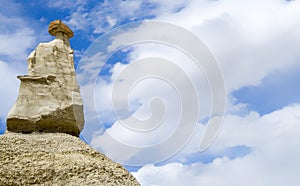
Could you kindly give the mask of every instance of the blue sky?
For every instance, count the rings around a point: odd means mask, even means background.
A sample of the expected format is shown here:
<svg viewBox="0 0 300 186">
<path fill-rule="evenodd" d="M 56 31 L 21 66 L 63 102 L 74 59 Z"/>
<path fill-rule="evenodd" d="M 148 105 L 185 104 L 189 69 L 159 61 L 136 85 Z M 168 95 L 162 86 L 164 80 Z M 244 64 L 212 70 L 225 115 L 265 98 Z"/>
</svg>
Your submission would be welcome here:
<svg viewBox="0 0 300 186">
<path fill-rule="evenodd" d="M 259 85 L 255 86 L 250 86 L 244 87 L 232 93 L 237 100 L 237 103 L 246 103 L 249 109 L 256 111 L 261 114 L 267 114 L 274 111 L 282 108 L 290 104 L 296 103 L 300 101 L 300 81 L 299 83 L 300 76 L 299 72 L 300 70 L 299 64 L 292 69 L 277 71 L 272 73 L 263 79 Z"/>
<path fill-rule="evenodd" d="M 62 19 L 74 32 L 74 37 L 70 40 L 75 56 L 75 66 L 84 65 L 84 60 L 99 61 L 104 60 L 106 54 L 99 54 L 91 56 L 86 52 L 89 46 L 105 33 L 109 33 L 113 29 L 134 21 L 157 20 L 175 24 L 189 31 L 205 43 L 220 65 L 225 81 L 227 102 L 223 125 L 213 144 L 205 152 L 199 152 L 199 142 L 203 136 L 206 125 L 200 122 L 190 140 L 182 150 L 169 159 L 159 162 L 136 167 L 126 166 L 143 185 L 285 185 L 288 181 L 289 185 L 299 185 L 298 174 L 300 161 L 299 157 L 300 107 L 300 32 L 299 13 L 300 3 L 296 1 L 275 0 L 229 1 L 193 0 L 166 1 L 152 0 L 97 1 L 79 0 L 64 1 L 60 0 L 38 1 L 11 1 L 0 4 L 0 97 L 1 101 L 0 112 L 0 133 L 4 133 L 6 116 L 17 97 L 19 82 L 16 76 L 27 73 L 27 55 L 41 42 L 48 42 L 54 38 L 47 33 L 48 24 L 55 19 Z M 109 141 L 108 135 L 120 135 L 119 141 L 133 145 L 143 145 L 156 142 L 162 139 L 162 135 L 168 136 L 169 130 L 149 134 L 149 140 L 130 132 L 126 133 L 119 127 L 111 105 L 111 92 L 117 76 L 135 61 L 147 57 L 159 57 L 169 59 L 190 73 L 190 77 L 195 78 L 195 83 L 203 101 L 203 118 L 208 118 L 206 111 L 210 109 L 209 95 L 204 90 L 206 85 L 196 78 L 201 78 L 201 73 L 188 66 L 189 59 L 180 52 L 169 46 L 157 45 L 153 43 L 142 43 L 128 46 L 114 53 L 106 62 L 102 71 L 97 71 L 97 83 L 94 87 L 97 112 L 103 125 L 97 124 L 98 118 L 93 118 L 94 113 L 89 111 L 87 106 L 85 115 L 87 123 L 81 137 L 96 149 L 103 152 L 113 159 L 112 151 L 122 154 L 121 149 L 115 149 Z M 176 95 L 168 92 L 173 89 L 163 83 L 150 80 L 138 85 L 132 95 L 131 105 L 135 114 L 140 117 L 145 117 L 149 113 L 146 106 L 151 97 L 151 93 L 165 97 L 165 102 L 176 108 Z M 143 34 L 144 25 L 139 23 L 122 34 L 110 35 L 99 40 L 106 51 L 138 30 Z M 133 157 L 139 157 L 139 151 L 132 154 L 124 154 L 119 161 L 124 162 Z M 84 93 L 90 87 L 81 83 L 82 97 L 90 97 Z M 158 152 L 152 151 L 146 156 L 156 156 Z M 170 114 L 171 122 L 178 116 Z"/>
</svg>

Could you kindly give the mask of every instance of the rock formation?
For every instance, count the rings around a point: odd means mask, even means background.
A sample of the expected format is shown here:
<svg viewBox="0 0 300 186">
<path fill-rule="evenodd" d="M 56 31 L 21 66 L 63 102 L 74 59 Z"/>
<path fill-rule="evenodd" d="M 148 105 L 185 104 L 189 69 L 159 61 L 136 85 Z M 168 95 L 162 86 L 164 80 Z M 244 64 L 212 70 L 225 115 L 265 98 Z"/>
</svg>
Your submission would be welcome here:
<svg viewBox="0 0 300 186">
<path fill-rule="evenodd" d="M 49 33 L 57 37 L 54 40 L 47 43 L 40 43 L 28 58 L 29 75 L 17 76 L 21 81 L 18 98 L 15 104 L 8 115 L 7 122 L 7 127 L 8 131 L 0 137 L 0 185 L 98 185 L 140 185 L 133 176 L 119 164 L 112 161 L 104 155 L 95 151 L 77 137 L 82 129 L 84 124 L 83 107 L 78 84 L 76 80 L 73 59 L 73 51 L 70 47 L 69 38 L 73 36 L 73 32 L 64 24 L 60 20 L 50 23 L 49 28 Z"/>
<path fill-rule="evenodd" d="M 48 31 L 52 35 L 57 36 L 54 40 L 47 43 L 40 43 L 32 53 L 28 56 L 28 75 L 18 76 L 21 81 L 18 98 L 15 104 L 8 114 L 7 121 L 7 129 L 10 131 L 28 133 L 36 131 L 43 132 L 62 132 L 77 136 L 83 128 L 84 122 L 83 107 L 79 89 L 76 79 L 75 74 L 73 58 L 73 51 L 70 47 L 69 38 L 73 36 L 73 31 L 59 20 L 50 23 Z"/>
<path fill-rule="evenodd" d="M 134 186 L 139 184 L 133 176 L 119 164 L 112 161 L 102 154 L 95 151 L 78 138 L 67 134 L 59 133 L 40 133 L 22 134 L 8 132 L 1 136 L 0 137 L 0 185 L 59 185 L 64 186 L 85 185 L 83 186 L 93 185 L 97 186 L 118 185 Z"/>
</svg>

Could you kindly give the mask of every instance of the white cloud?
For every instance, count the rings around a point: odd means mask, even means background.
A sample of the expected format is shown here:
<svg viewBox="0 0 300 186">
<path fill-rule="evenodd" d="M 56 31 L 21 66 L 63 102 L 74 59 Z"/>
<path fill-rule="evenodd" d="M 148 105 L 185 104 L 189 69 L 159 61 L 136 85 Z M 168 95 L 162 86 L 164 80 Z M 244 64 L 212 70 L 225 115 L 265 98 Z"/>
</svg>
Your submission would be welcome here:
<svg viewBox="0 0 300 186">
<path fill-rule="evenodd" d="M 299 28 L 299 24 L 297 20 L 299 14 L 296 9 L 300 4 L 293 2 L 290 3 L 281 1 L 266 1 L 261 5 L 258 6 L 258 2 L 248 2 L 244 5 L 237 2 L 213 1 L 191 1 L 186 7 L 179 12 L 166 13 L 161 10 L 156 12 L 158 19 L 177 24 L 186 28 L 195 34 L 206 43 L 216 57 L 222 68 L 229 97 L 232 91 L 248 85 L 257 85 L 265 77 L 278 70 L 291 68 L 296 62 L 296 58 L 300 56 L 298 52 L 300 35 Z M 130 62 L 143 58 L 157 56 L 165 58 L 172 61 L 186 71 L 192 77 L 200 80 L 199 74 L 193 66 L 189 66 L 187 57 L 178 52 L 176 47 L 172 49 L 156 44 L 151 45 L 143 45 L 129 46 L 134 48 L 130 55 Z M 118 46 L 123 43 L 127 44 L 133 36 L 137 39 L 149 34 L 153 28 L 147 28 L 147 24 L 142 24 L 131 32 L 115 36 L 112 43 L 108 48 L 111 52 Z M 115 125 L 106 132 L 120 136 L 127 144 L 131 140 L 132 144 L 140 143 L 145 142 L 135 135 L 131 133 L 125 134 L 123 130 Z M 154 85 L 149 83 L 147 88 L 139 89 L 140 100 L 145 96 L 152 92 Z M 201 103 L 205 103 L 204 108 L 209 110 L 209 92 L 201 95 L 202 100 Z M 243 106 L 238 106 L 230 101 L 228 110 L 239 112 L 241 107 L 245 110 Z M 208 90 L 201 81 L 196 82 L 198 92 L 203 93 L 203 90 Z M 100 141 L 96 135 L 92 144 L 102 149 Z M 193 144 L 188 151 L 184 152 L 186 154 L 193 153 L 198 149 Z M 155 28 L 163 39 L 165 33 L 162 33 L 158 28 Z M 147 110 L 139 110 L 141 115 L 147 115 Z M 235 143 L 226 146 L 222 146 L 218 151 L 224 150 L 222 148 L 234 146 Z M 119 73 L 113 72 L 111 77 L 115 77 Z M 252 144 L 241 143 L 236 145 L 247 145 L 251 146 Z M 168 101 L 170 92 L 165 92 Z M 245 136 L 251 136 L 251 133 L 244 133 Z M 97 95 L 103 97 L 107 97 L 107 91 L 104 91 L 106 96 Z M 110 85 L 102 87 L 112 89 Z M 202 132 L 198 132 L 197 137 L 201 136 Z M 257 115 L 253 114 L 248 117 L 254 117 Z M 278 18 L 278 21 L 274 21 L 274 17 Z M 175 119 L 176 114 L 172 113 Z M 109 112 L 114 112 L 109 108 Z M 207 112 L 203 115 L 207 117 Z M 161 138 L 161 134 L 156 137 Z M 252 11 L 256 11 L 255 15 Z M 168 135 L 164 133 L 163 136 Z"/>
<path fill-rule="evenodd" d="M 130 59 L 132 61 L 138 60 L 142 57 L 159 57 L 167 59 L 170 57 L 167 53 L 172 53 L 170 61 L 174 61 L 173 66 L 161 64 L 152 71 L 148 66 L 141 65 L 136 68 L 130 67 L 134 63 L 123 65 L 125 64 L 116 63 L 111 71 L 112 73 L 110 82 L 100 81 L 99 85 L 95 86 L 96 97 L 95 102 L 100 112 L 100 119 L 104 118 L 110 122 L 117 120 L 106 119 L 109 117 L 115 118 L 114 113 L 119 111 L 113 109 L 111 105 L 112 95 L 112 87 L 120 73 L 124 72 L 126 68 L 129 70 L 128 76 L 122 80 L 123 85 L 131 85 L 129 80 L 133 78 L 138 74 L 156 75 L 159 78 L 161 77 L 159 71 L 168 76 L 162 76 L 171 82 L 165 81 L 162 79 L 145 79 L 137 83 L 133 86 L 128 100 L 122 97 L 117 102 L 126 106 L 134 105 L 136 101 L 142 105 L 132 110 L 134 117 L 141 118 L 147 118 L 149 111 L 148 107 L 153 98 L 158 97 L 163 100 L 166 106 L 166 117 L 161 126 L 152 131 L 139 133 L 135 131 L 131 131 L 127 129 L 118 122 L 115 122 L 113 126 L 104 133 L 99 136 L 94 136 L 91 142 L 92 146 L 97 149 L 102 150 L 112 158 L 119 161 L 124 161 L 132 156 L 132 152 L 126 155 L 125 151 L 112 145 L 110 136 L 123 143 L 133 146 L 148 146 L 165 140 L 169 135 L 173 133 L 182 116 L 181 113 L 181 101 L 185 100 L 185 104 L 189 105 L 189 109 L 192 109 L 192 105 L 196 104 L 194 99 L 191 94 L 193 90 L 187 86 L 190 80 L 194 83 L 199 94 L 199 100 L 201 108 L 200 113 L 205 118 L 210 112 L 209 88 L 201 71 L 190 59 L 181 53 L 174 52 L 172 47 L 166 49 L 150 44 L 145 47 L 146 51 L 151 51 L 151 55 L 146 56 L 141 53 L 135 51 L 135 54 L 142 54 Z M 183 76 L 176 70 L 175 66 L 183 71 L 183 73 L 188 76 L 189 80 L 182 78 Z M 126 95 L 127 99 L 127 94 L 118 88 L 116 91 Z M 166 51 L 165 55 L 161 55 L 161 51 Z M 187 109 L 185 112 L 194 113 Z M 120 153 L 124 154 L 120 160 Z M 198 123 L 197 119 L 192 122 Z M 85 127 L 88 131 L 89 126 Z M 119 99 L 117 96 L 113 99 Z M 153 59 L 152 63 L 156 62 Z M 115 153 L 117 157 L 113 156 Z M 172 79 L 169 78 L 170 74 Z"/>
<path fill-rule="evenodd" d="M 17 69 L 12 68 L 11 66 L 4 62 L 0 61 L 0 80 L 1 78 L 0 87 L 0 98 L 1 102 L 0 113 L 0 118 L 6 118 L 9 111 L 12 107 L 17 98 L 18 89 L 19 85 L 19 81 L 16 76 L 20 75 L 20 71 Z"/>
<path fill-rule="evenodd" d="M 272 1 L 268 0 L 263 2 L 257 0 L 244 2 L 236 1 L 198 1 L 194 0 L 180 12 L 176 14 L 165 14 L 162 12 L 158 19 L 163 20 L 180 25 L 188 29 L 194 33 L 207 44 L 216 57 L 222 67 L 227 85 L 227 89 L 229 93 L 244 86 L 252 85 L 256 85 L 266 76 L 272 72 L 295 65 L 295 58 L 299 57 L 299 53 L 297 49 L 299 48 L 300 25 L 298 20 L 299 14 L 300 3 L 296 1 L 289 2 L 280 0 Z"/>
<path fill-rule="evenodd" d="M 1 39 L 0 48 L 0 55 L 5 56 L 9 59 L 20 61 L 23 60 L 25 65 L 28 53 L 28 49 L 32 48 L 36 41 L 36 38 L 35 33 L 33 29 L 27 26 L 26 22 L 22 19 L 17 17 L 18 18 L 13 18 L 5 16 L 0 13 L 0 21 L 2 25 L 0 27 L 0 41 Z"/>
<path fill-rule="evenodd" d="M 109 30 L 118 23 L 126 19 L 134 19 L 142 16 L 143 11 L 141 5 L 143 1 L 111 1 L 105 0 L 104 2 L 100 2 L 95 4 L 92 8 L 86 8 L 83 3 L 79 4 L 74 12 L 66 19 L 66 23 L 76 30 L 82 30 L 86 32 L 92 32 L 92 34 L 100 34 L 104 32 Z"/>
<path fill-rule="evenodd" d="M 111 18 L 111 16 L 107 16 L 107 21 L 109 24 L 111 28 L 115 26 L 117 22 L 117 19 L 115 18 Z"/>
<path fill-rule="evenodd" d="M 228 114 L 226 116 L 222 130 L 214 143 L 205 153 L 210 154 L 222 154 L 226 149 L 237 146 L 243 146 L 250 147 L 253 151 L 246 156 L 232 159 L 225 157 L 215 159 L 212 163 L 204 164 L 199 162 L 191 165 L 185 165 L 177 162 L 188 162 L 189 155 L 197 153 L 199 145 L 205 126 L 200 125 L 189 144 L 178 154 L 162 166 L 147 165 L 134 174 L 143 185 L 276 185 L 298 185 L 297 176 L 300 152 L 296 146 L 299 146 L 300 118 L 299 114 L 300 105 L 290 106 L 267 115 L 261 116 L 255 112 L 248 112 L 244 105 L 235 105 L 234 100 L 231 96 L 232 91 L 251 85 L 258 85 L 263 78 L 277 71 L 293 68 L 299 58 L 300 26 L 298 19 L 300 3 L 295 1 L 291 2 L 283 1 L 248 1 L 243 3 L 236 1 L 198 1 L 194 0 L 179 12 L 175 13 L 155 11 L 158 19 L 177 24 L 191 31 L 204 41 L 216 57 L 221 66 L 223 71 L 229 98 Z M 113 144 L 107 150 L 100 144 L 109 143 L 105 135 L 112 134 L 120 137 L 120 141 L 137 145 L 146 141 L 143 137 L 130 133 L 124 133 L 123 129 L 116 123 L 112 128 L 108 129 L 104 135 L 95 135 L 91 143 L 103 151 L 117 151 L 121 156 L 121 162 L 136 156 L 140 152 L 136 151 L 129 152 L 123 149 L 118 149 Z M 134 46 L 129 58 L 130 62 L 147 57 L 159 56 L 170 60 L 178 64 L 188 62 L 188 60 L 178 52 L 159 45 L 146 45 Z M 109 49 L 114 50 L 121 43 L 126 43 L 132 32 L 116 37 Z M 139 90 L 139 95 L 146 95 L 152 91 L 144 87 Z M 187 65 L 181 67 L 189 69 L 190 77 L 197 77 L 196 73 Z M 157 152 L 147 154 L 147 156 L 156 156 Z M 167 134 L 157 134 L 157 139 Z M 247 113 L 244 117 L 232 113 L 243 114 Z M 140 114 L 147 114 L 147 110 L 143 110 Z M 118 73 L 113 72 L 114 80 Z M 149 87 L 153 88 L 153 84 L 148 82 Z M 148 34 L 146 29 L 144 35 Z M 143 29 L 142 26 L 136 29 Z M 200 85 L 198 90 L 202 90 Z"/>
<path fill-rule="evenodd" d="M 155 5 L 155 9 L 152 11 L 156 14 L 155 15 L 159 17 L 163 15 L 175 14 L 179 11 L 183 9 L 190 4 L 191 0 L 176 0 L 178 1 L 168 0 L 161 1 L 159 0 L 149 0 L 148 2 Z"/>
<path fill-rule="evenodd" d="M 297 186 L 299 183 L 298 174 L 300 170 L 298 165 L 300 164 L 300 151 L 298 147 L 300 138 L 299 134 L 300 130 L 300 105 L 292 105 L 282 109 L 261 117 L 254 113 L 250 113 L 244 117 L 233 115 L 226 116 L 225 122 L 222 130 L 214 145 L 210 147 L 209 151 L 215 151 L 219 149 L 240 144 L 251 146 L 253 152 L 244 157 L 231 160 L 226 157 L 221 158 L 217 158 L 212 162 L 207 164 L 197 163 L 189 165 L 183 165 L 179 163 L 171 163 L 161 166 L 148 165 L 133 173 L 135 177 L 139 180 L 142 185 L 204 185 L 225 186 L 230 185 L 234 186 L 245 185 L 256 185 L 261 186 L 270 185 L 279 186 L 288 184 Z"/>
<path fill-rule="evenodd" d="M 86 0 L 71 0 L 67 1 L 61 0 L 49 0 L 48 2 L 48 6 L 51 8 L 68 9 L 74 9 L 78 7 L 79 5 L 83 5 L 87 3 Z"/>
<path fill-rule="evenodd" d="M 291 68 L 296 64 L 296 59 L 300 57 L 298 51 L 300 34 L 299 29 L 300 25 L 296 18 L 300 16 L 296 8 L 300 6 L 300 3 L 279 1 L 266 1 L 262 4 L 257 2 L 249 2 L 241 4 L 237 2 L 213 1 L 192 1 L 180 13 L 167 14 L 158 11 L 157 20 L 163 20 L 183 26 L 191 31 L 206 43 L 216 57 L 222 68 L 225 78 L 228 95 L 229 97 L 231 92 L 245 86 L 254 85 L 258 85 L 262 79 L 270 74 L 280 70 Z M 136 46 L 131 54 L 131 60 L 156 55 L 165 56 L 173 61 L 186 61 L 184 58 L 179 58 L 175 51 L 169 51 L 158 45 L 152 47 Z M 121 36 L 116 37 L 109 49 L 114 50 L 116 46 L 122 43 L 127 43 L 128 38 L 137 37 L 137 35 L 130 32 Z M 145 28 L 141 33 L 147 35 L 149 30 L 153 30 L 153 28 Z M 143 29 L 141 25 L 138 29 Z M 161 32 L 155 28 L 159 34 Z M 175 60 L 173 56 L 178 57 Z M 255 14 L 251 13 L 255 10 Z"/>
<path fill-rule="evenodd" d="M 93 8 L 89 8 L 85 7 L 86 1 L 76 0 L 66 3 L 61 1 L 57 1 L 49 3 L 50 7 L 67 8 L 73 10 L 75 10 L 70 16 L 66 18 L 66 22 L 73 28 L 76 30 L 90 31 L 94 34 L 100 34 L 110 30 L 115 26 L 125 22 L 132 21 L 141 20 L 145 17 L 153 17 L 163 12 L 169 13 L 174 12 L 183 7 L 188 3 L 184 0 L 176 1 L 165 1 L 149 0 L 145 1 L 137 0 L 128 0 L 124 1 L 114 0 L 105 0 L 105 1 L 93 4 Z M 69 3 L 71 5 L 68 7 Z"/>
</svg>

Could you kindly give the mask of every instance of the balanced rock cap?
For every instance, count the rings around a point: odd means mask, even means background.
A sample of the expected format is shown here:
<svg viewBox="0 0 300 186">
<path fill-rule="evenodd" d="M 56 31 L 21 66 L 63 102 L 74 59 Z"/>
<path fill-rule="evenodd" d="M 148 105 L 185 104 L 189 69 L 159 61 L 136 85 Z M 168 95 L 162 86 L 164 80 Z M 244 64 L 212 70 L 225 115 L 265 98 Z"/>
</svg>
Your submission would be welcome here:
<svg viewBox="0 0 300 186">
<path fill-rule="evenodd" d="M 49 24 L 48 31 L 52 36 L 56 36 L 58 32 L 60 32 L 65 33 L 68 37 L 69 38 L 73 37 L 73 35 L 74 35 L 72 30 L 65 24 L 60 20 L 56 20 L 54 21 L 53 21 Z"/>
</svg>

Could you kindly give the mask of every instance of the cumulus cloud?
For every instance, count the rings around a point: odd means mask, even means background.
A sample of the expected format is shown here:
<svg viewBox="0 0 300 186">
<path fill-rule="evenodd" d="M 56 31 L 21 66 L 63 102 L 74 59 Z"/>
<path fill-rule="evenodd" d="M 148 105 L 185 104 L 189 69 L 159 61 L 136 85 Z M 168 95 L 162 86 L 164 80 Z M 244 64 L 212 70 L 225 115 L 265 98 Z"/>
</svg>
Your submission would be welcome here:
<svg viewBox="0 0 300 186">
<path fill-rule="evenodd" d="M 259 84 L 262 79 L 273 71 L 291 67 L 295 64 L 299 54 L 297 50 L 299 47 L 299 29 L 300 25 L 297 19 L 299 12 L 300 3 L 295 1 L 290 2 L 278 0 L 274 1 L 249 1 L 245 2 L 233 1 L 193 1 L 179 13 L 173 14 L 163 14 L 157 18 L 163 20 L 183 26 L 191 31 L 204 41 L 214 54 L 222 67 L 229 94 L 233 90 L 238 89 L 244 86 Z"/>
<path fill-rule="evenodd" d="M 13 68 L 8 64 L 4 62 L 0 61 L 0 77 L 1 81 L 0 92 L 1 105 L 0 110 L 0 118 L 6 118 L 7 115 L 9 110 L 13 105 L 17 97 L 19 82 L 19 80 L 15 77 L 21 72 Z"/>
<path fill-rule="evenodd" d="M 236 2 L 214 1 L 192 1 L 187 3 L 178 11 L 160 12 L 158 8 L 155 14 L 157 19 L 169 22 L 174 23 L 187 29 L 196 35 L 205 42 L 211 51 L 216 57 L 222 69 L 229 99 L 229 106 L 228 110 L 241 113 L 242 105 L 234 105 L 234 99 L 231 98 L 231 92 L 245 86 L 254 85 L 259 84 L 262 79 L 274 71 L 291 68 L 296 62 L 296 60 L 299 56 L 297 49 L 300 42 L 294 42 L 300 39 L 299 29 L 293 29 L 300 27 L 296 18 L 299 14 L 296 10 L 300 3 L 280 1 L 267 1 L 258 6 L 259 2 L 254 1 L 243 4 Z M 147 45 L 135 45 L 129 55 L 129 63 L 142 58 L 157 56 L 168 59 L 178 65 L 183 69 L 192 77 L 199 80 L 196 84 L 198 92 L 202 93 L 210 88 L 205 87 L 200 74 L 193 66 L 189 66 L 189 59 L 182 53 L 161 45 L 152 43 Z M 113 51 L 122 43 L 127 43 L 133 35 L 138 38 L 148 34 L 152 28 L 145 27 L 142 23 L 139 27 L 113 38 L 108 50 Z M 105 132 L 118 136 L 128 143 L 135 144 L 139 137 L 130 133 L 126 134 L 117 122 Z M 105 150 L 101 144 L 107 134 L 103 133 L 92 138 L 92 145 L 102 150 Z M 139 89 L 139 100 L 143 100 L 143 95 L 146 96 L 157 83 L 152 84 L 148 82 L 148 88 Z M 107 92 L 111 91 L 112 86 L 108 84 L 101 87 L 110 91 L 102 91 L 103 95 L 99 92 L 97 96 L 110 99 Z M 208 111 L 209 109 L 209 92 L 201 95 L 200 98 L 205 98 L 200 102 L 205 104 Z M 241 143 L 221 147 L 218 152 L 235 145 L 243 145 L 250 146 L 254 144 Z M 147 109 L 142 109 L 133 111 L 142 115 L 147 115 Z M 197 149 L 194 145 L 188 152 L 194 154 Z M 170 98 L 170 92 L 165 92 L 166 101 Z M 138 29 L 143 30 L 140 35 L 135 34 Z M 108 113 L 114 112 L 112 108 L 108 106 Z M 112 77 L 116 77 L 118 73 L 112 71 Z M 163 37 L 165 33 L 156 30 Z M 201 126 L 199 130 L 204 130 L 205 127 Z M 279 21 L 274 21 L 274 17 L 277 17 Z M 139 144 L 146 141 L 138 140 Z M 198 137 L 204 132 L 198 132 Z M 204 116 L 207 116 L 209 112 L 205 112 Z M 170 101 L 175 106 L 175 101 Z M 272 11 L 266 14 L 266 10 Z M 144 99 L 147 103 L 150 99 Z M 111 116 L 114 114 L 108 114 L 105 116 Z M 250 132 L 244 135 L 252 135 Z M 163 136 L 168 136 L 164 132 Z M 174 118 L 178 115 L 174 114 Z M 253 11 L 256 12 L 254 16 Z"/>
<path fill-rule="evenodd" d="M 159 126 L 160 131 L 152 131 L 148 133 L 138 133 L 135 131 L 129 131 L 116 121 L 110 129 L 107 129 L 106 133 L 94 137 L 91 142 L 92 146 L 109 154 L 112 152 L 117 155 L 116 158 L 120 158 L 121 148 L 115 148 L 109 141 L 111 136 L 120 141 L 135 146 L 148 146 L 154 143 L 157 143 L 169 136 L 176 128 L 184 112 L 187 119 L 183 121 L 188 125 L 192 124 L 197 126 L 198 118 L 190 117 L 194 112 L 198 117 L 198 105 L 196 110 L 192 107 L 198 103 L 198 98 L 201 106 L 200 113 L 207 117 L 210 112 L 210 94 L 208 84 L 200 68 L 187 56 L 181 51 L 180 53 L 171 47 L 165 48 L 156 46 L 151 43 L 143 48 L 147 51 L 151 51 L 150 55 L 146 52 L 148 56 L 140 55 L 136 47 L 134 54 L 135 58 L 131 57 L 129 64 L 122 64 L 116 63 L 111 70 L 111 79 L 107 82 L 101 80 L 99 86 L 95 86 L 95 102 L 91 105 L 100 104 L 100 119 L 103 113 L 110 113 L 109 116 L 114 118 L 115 113 L 123 110 L 128 105 L 137 105 L 131 112 L 126 120 L 131 119 L 130 114 L 134 117 L 142 118 L 149 115 L 149 109 L 147 109 L 149 105 L 155 97 L 163 100 L 166 106 L 167 113 L 163 125 Z M 124 43 L 131 43 L 126 39 L 140 37 L 146 33 L 142 31 L 147 31 L 151 36 L 155 35 L 148 30 L 150 25 L 146 24 L 145 28 L 138 28 L 138 33 L 130 32 L 120 36 L 114 36 L 112 44 L 108 46 L 108 51 L 113 51 Z M 127 76 L 121 79 L 120 84 L 128 86 L 133 85 L 130 93 L 118 88 L 113 92 L 111 88 L 115 85 L 120 73 L 124 73 L 127 69 Z M 135 65 L 140 63 L 135 61 L 148 57 L 157 57 L 168 60 L 162 63 L 157 63 L 158 61 L 150 59 L 152 66 L 146 65 Z M 111 104 L 111 97 L 113 93 L 126 94 L 125 97 L 114 97 L 114 101 L 124 106 L 120 109 L 114 109 L 106 104 L 108 99 Z M 189 134 L 185 134 L 190 130 L 181 129 L 183 133 L 188 136 L 179 143 L 179 148 L 181 148 L 192 133 L 193 127 Z M 146 78 L 146 82 L 138 77 L 135 79 L 136 74 L 144 74 L 151 77 Z M 122 160 L 128 158 L 123 151 Z M 158 34 L 158 40 L 165 36 Z M 94 59 L 100 53 L 95 53 L 94 57 L 89 58 Z M 135 126 L 138 122 L 128 122 Z M 84 129 L 89 130 L 89 122 Z M 137 81 L 135 85 L 131 80 L 132 78 Z M 183 112 L 180 104 L 185 105 Z M 158 109 L 152 109 L 152 114 Z M 193 92 L 200 95 L 193 96 Z M 97 64 L 97 59 L 92 61 Z M 93 98 L 93 96 L 88 96 L 88 99 Z M 92 51 L 96 48 L 92 46 Z M 153 64 L 157 64 L 154 68 Z M 82 76 L 89 78 L 90 76 Z M 164 114 L 162 111 L 158 113 Z M 160 124 L 156 122 L 152 124 Z M 182 42 L 185 44 L 190 43 Z M 94 125 L 94 122 L 90 125 Z"/>
<path fill-rule="evenodd" d="M 0 21 L 2 25 L 1 24 L 0 31 L 0 38 L 2 42 L 0 44 L 0 56 L 2 56 L 7 57 L 4 59 L 10 59 L 19 61 L 23 60 L 26 65 L 26 60 L 23 59 L 27 58 L 28 49 L 32 47 L 35 43 L 36 42 L 36 38 L 34 30 L 26 25 L 26 23 L 23 19 L 19 18 L 16 18 L 8 17 L 0 13 Z"/>
<path fill-rule="evenodd" d="M 148 165 L 133 173 L 142 185 L 212 185 L 223 186 L 231 185 L 235 186 L 242 185 L 270 185 L 279 186 L 287 184 L 294 185 L 298 185 L 299 159 L 300 151 L 297 147 L 300 139 L 299 135 L 300 129 L 300 105 L 291 105 L 267 115 L 260 116 L 256 113 L 250 113 L 243 117 L 235 115 L 230 115 L 226 116 L 223 128 L 215 143 L 210 147 L 209 151 L 217 151 L 221 148 L 243 144 L 252 147 L 252 153 L 240 158 L 230 159 L 227 157 L 216 158 L 210 163 L 204 164 L 199 162 L 187 165 L 179 163 L 171 163 L 161 166 Z"/>
</svg>

